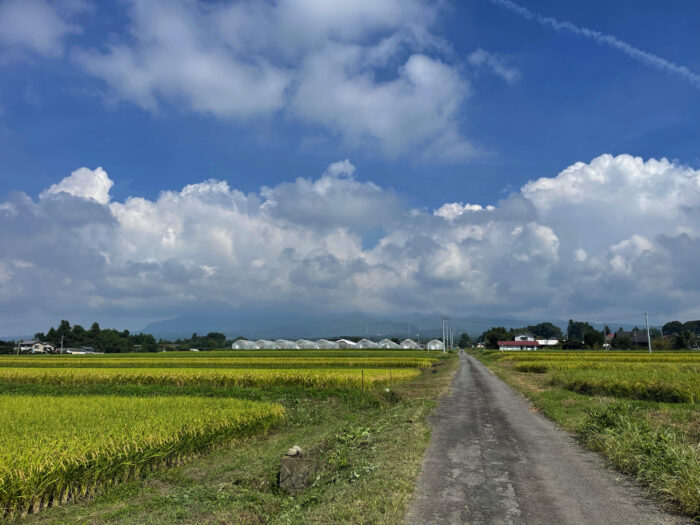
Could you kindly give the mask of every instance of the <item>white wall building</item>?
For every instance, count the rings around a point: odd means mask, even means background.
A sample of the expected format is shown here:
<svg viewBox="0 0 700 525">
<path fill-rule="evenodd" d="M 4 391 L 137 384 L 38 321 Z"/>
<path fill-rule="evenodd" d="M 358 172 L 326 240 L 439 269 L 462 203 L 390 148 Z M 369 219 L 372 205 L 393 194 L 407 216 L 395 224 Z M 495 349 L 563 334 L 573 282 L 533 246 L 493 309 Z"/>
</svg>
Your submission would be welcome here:
<svg viewBox="0 0 700 525">
<path fill-rule="evenodd" d="M 319 339 L 317 342 L 319 348 L 322 349 L 338 349 L 340 345 L 336 342 L 325 339 Z"/>
<path fill-rule="evenodd" d="M 382 339 L 378 344 L 379 349 L 380 348 L 387 349 L 400 349 L 401 345 L 392 341 L 389 339 Z"/>
</svg>

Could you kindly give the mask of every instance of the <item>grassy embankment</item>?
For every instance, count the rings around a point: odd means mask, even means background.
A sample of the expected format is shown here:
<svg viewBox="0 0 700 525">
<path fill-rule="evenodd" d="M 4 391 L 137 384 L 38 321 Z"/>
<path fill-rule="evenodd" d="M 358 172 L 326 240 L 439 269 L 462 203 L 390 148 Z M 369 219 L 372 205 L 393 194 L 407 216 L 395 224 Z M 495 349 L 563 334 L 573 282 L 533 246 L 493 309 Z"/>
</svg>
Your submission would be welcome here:
<svg viewBox="0 0 700 525">
<path fill-rule="evenodd" d="M 566 429 L 575 433 L 586 446 L 603 454 L 615 467 L 647 487 L 652 495 L 670 508 L 700 520 L 700 395 L 700 354 L 663 353 L 647 354 L 627 352 L 474 352 L 496 375 L 526 395 L 543 413 Z"/>
<path fill-rule="evenodd" d="M 34 396 L 39 404 L 48 396 L 54 399 L 71 396 L 125 400 L 151 398 L 189 399 L 202 398 L 240 399 L 280 404 L 284 409 L 285 419 L 272 430 L 254 437 L 229 438 L 203 453 L 190 455 L 182 464 L 140 473 L 139 478 L 100 488 L 93 499 L 71 502 L 13 521 L 21 523 L 303 523 L 395 523 L 400 521 L 412 493 L 429 435 L 426 418 L 440 392 L 444 391 L 457 364 L 455 359 L 438 360 L 433 367 L 423 368 L 418 377 L 399 383 L 395 376 L 388 393 L 384 385 L 366 385 L 365 389 L 271 384 L 259 387 L 219 386 L 200 384 L 187 386 L 119 384 L 50 384 L 0 383 L 0 395 L 21 397 Z M 276 475 L 281 456 L 294 443 L 312 452 L 322 467 L 313 485 L 294 498 L 276 489 Z"/>
</svg>

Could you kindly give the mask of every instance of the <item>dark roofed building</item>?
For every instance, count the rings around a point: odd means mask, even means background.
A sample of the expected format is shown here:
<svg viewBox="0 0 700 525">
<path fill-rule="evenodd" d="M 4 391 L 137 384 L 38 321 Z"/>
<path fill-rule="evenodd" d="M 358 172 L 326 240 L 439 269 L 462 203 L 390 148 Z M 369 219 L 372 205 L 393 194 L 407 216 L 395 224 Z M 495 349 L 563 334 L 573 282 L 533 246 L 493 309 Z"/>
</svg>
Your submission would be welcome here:
<svg viewBox="0 0 700 525">
<path fill-rule="evenodd" d="M 630 331 L 618 330 L 615 334 L 615 338 L 627 337 L 629 339 L 634 343 L 639 344 L 647 344 L 648 340 L 647 338 L 647 334 L 645 330 L 636 330 Z"/>
</svg>

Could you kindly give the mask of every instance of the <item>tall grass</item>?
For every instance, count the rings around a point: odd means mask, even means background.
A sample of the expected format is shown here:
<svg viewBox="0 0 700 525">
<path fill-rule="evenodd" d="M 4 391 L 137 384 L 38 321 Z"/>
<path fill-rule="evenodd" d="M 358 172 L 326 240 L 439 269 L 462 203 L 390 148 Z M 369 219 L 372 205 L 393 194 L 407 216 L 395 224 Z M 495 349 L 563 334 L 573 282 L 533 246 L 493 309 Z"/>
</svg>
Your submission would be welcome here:
<svg viewBox="0 0 700 525">
<path fill-rule="evenodd" d="M 581 437 L 589 447 L 604 454 L 620 471 L 632 476 L 638 481 L 650 487 L 659 497 L 673 504 L 686 514 L 696 519 L 700 518 L 700 450 L 697 444 L 692 445 L 674 429 L 666 427 L 651 426 L 642 413 L 625 403 L 616 403 L 591 412 L 591 417 L 586 425 L 581 431 Z"/>
</svg>

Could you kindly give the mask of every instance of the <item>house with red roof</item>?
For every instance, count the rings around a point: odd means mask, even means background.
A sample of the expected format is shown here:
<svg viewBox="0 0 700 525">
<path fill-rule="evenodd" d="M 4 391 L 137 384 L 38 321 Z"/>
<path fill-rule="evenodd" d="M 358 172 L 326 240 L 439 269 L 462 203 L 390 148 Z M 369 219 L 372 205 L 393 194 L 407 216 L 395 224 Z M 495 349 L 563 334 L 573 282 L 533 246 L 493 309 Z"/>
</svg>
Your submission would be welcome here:
<svg viewBox="0 0 700 525">
<path fill-rule="evenodd" d="M 535 350 L 540 347 L 540 343 L 534 339 L 534 336 L 530 334 L 520 334 L 515 336 L 513 341 L 498 341 L 499 350 Z"/>
</svg>

